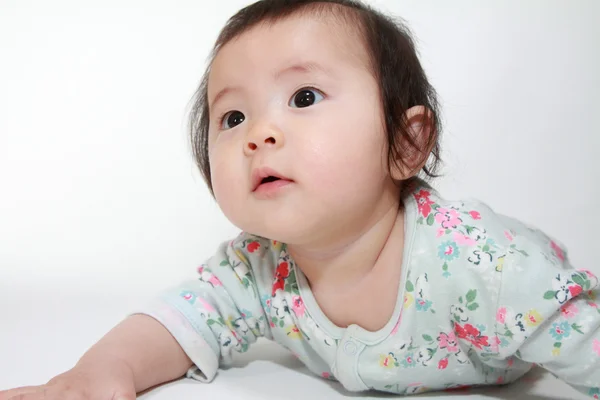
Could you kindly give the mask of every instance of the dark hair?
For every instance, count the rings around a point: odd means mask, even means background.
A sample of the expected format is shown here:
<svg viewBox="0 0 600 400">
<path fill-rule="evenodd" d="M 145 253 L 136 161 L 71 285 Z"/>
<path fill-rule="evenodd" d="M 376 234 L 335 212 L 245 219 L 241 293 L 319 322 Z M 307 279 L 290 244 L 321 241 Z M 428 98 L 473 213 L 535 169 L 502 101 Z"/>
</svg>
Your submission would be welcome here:
<svg viewBox="0 0 600 400">
<path fill-rule="evenodd" d="M 404 161 L 402 154 L 417 151 L 423 155 L 422 160 L 429 160 L 422 169 L 427 178 L 434 178 L 441 162 L 439 137 L 441 130 L 440 108 L 435 90 L 430 84 L 420 63 L 410 31 L 406 25 L 387 16 L 356 0 L 261 0 L 242 9 L 230 18 L 218 36 L 210 58 L 210 63 L 195 94 L 189 122 L 194 159 L 213 195 L 208 150 L 209 110 L 207 89 L 210 65 L 220 48 L 236 37 L 260 23 L 274 23 L 294 14 L 300 13 L 316 15 L 327 14 L 339 17 L 357 27 L 358 33 L 362 35 L 370 60 L 370 67 L 379 87 L 388 146 L 388 166 L 409 167 Z M 430 134 L 425 143 L 419 146 L 407 130 L 407 122 L 404 116 L 406 111 L 416 105 L 423 105 L 430 113 L 423 118 L 429 118 Z"/>
</svg>

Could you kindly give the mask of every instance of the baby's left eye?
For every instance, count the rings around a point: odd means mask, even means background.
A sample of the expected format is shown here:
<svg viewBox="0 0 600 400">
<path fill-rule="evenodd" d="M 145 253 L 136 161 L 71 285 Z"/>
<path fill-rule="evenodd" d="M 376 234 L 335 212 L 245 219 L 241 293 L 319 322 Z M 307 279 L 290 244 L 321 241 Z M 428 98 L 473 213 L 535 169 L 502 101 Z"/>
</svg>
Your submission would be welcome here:
<svg viewBox="0 0 600 400">
<path fill-rule="evenodd" d="M 324 97 L 322 93 L 318 90 L 313 88 L 302 88 L 293 95 L 289 102 L 289 106 L 293 108 L 303 108 L 308 107 L 317 103 L 321 101 Z"/>
</svg>

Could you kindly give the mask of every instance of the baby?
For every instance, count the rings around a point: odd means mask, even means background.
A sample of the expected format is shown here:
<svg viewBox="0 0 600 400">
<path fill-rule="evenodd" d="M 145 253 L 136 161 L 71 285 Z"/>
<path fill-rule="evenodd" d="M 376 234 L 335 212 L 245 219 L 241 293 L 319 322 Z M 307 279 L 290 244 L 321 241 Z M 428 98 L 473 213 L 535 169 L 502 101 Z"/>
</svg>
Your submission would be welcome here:
<svg viewBox="0 0 600 400">
<path fill-rule="evenodd" d="M 121 322 L 82 357 L 75 367 L 42 386 L 0 391 L 0 399 L 134 399 L 136 392 L 184 376 L 210 383 L 220 366 L 229 365 L 235 352 L 244 352 L 261 336 L 275 341 L 292 351 L 316 376 L 339 381 L 347 391 L 377 390 L 402 395 L 467 386 L 505 384 L 520 378 L 536 363 L 591 397 L 600 397 L 600 311 L 596 299 L 599 279 L 587 270 L 574 270 L 562 245 L 534 227 L 497 213 L 478 200 L 447 200 L 424 180 L 436 177 L 441 127 L 436 95 L 418 60 L 412 39 L 404 27 L 356 0 L 262 0 L 241 10 L 230 19 L 218 38 L 191 117 L 193 146 L 198 166 L 225 216 L 244 233 L 225 243 L 198 270 L 198 278 L 166 291 L 153 302 Z"/>
</svg>

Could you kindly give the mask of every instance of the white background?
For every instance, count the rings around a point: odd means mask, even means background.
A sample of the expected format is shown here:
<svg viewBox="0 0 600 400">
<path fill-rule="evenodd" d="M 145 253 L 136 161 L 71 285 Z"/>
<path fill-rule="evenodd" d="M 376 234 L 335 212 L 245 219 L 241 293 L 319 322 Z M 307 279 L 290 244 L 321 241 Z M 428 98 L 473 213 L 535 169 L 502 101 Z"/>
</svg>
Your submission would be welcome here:
<svg viewBox="0 0 600 400">
<path fill-rule="evenodd" d="M 92 337 L 96 339 L 135 304 L 195 273 L 195 266 L 213 253 L 217 244 L 237 234 L 211 198 L 192 161 L 186 128 L 190 100 L 200 80 L 211 45 L 228 17 L 249 1 L 134 1 L 0 0 L 0 317 L 0 354 L 14 348 L 5 334 L 19 335 L 15 323 L 37 319 L 41 309 L 59 313 L 68 304 L 85 298 L 119 296 L 126 300 Z M 380 0 L 372 3 L 405 18 L 416 35 L 421 60 L 442 101 L 445 126 L 443 137 L 444 177 L 433 183 L 447 198 L 477 197 L 496 209 L 542 228 L 567 246 L 574 265 L 600 272 L 597 255 L 600 214 L 596 201 L 600 192 L 600 73 L 600 2 L 594 1 L 416 1 Z M 9 370 L 12 384 L 31 383 L 19 368 Z M 60 330 L 49 317 L 39 329 Z M 59 361 L 65 368 L 73 359 Z M 79 346 L 91 341 L 89 336 Z"/>
</svg>

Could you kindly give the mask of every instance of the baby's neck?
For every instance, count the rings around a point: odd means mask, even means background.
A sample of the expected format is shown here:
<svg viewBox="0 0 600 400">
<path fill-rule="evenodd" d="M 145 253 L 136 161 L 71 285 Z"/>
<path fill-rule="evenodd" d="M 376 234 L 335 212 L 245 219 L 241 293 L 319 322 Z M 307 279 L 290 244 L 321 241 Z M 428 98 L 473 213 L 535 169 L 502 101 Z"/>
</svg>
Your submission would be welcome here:
<svg viewBox="0 0 600 400">
<path fill-rule="evenodd" d="M 338 290 L 347 292 L 362 286 L 369 286 L 368 282 L 371 277 L 379 275 L 381 270 L 391 261 L 397 264 L 399 269 L 401 261 L 395 258 L 401 253 L 404 239 L 404 208 L 392 207 L 384 213 L 361 231 L 336 242 L 325 245 L 321 243 L 317 246 L 300 246 L 288 245 L 289 253 L 307 278 L 313 292 Z"/>
</svg>

